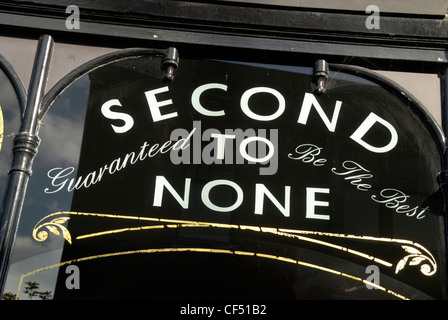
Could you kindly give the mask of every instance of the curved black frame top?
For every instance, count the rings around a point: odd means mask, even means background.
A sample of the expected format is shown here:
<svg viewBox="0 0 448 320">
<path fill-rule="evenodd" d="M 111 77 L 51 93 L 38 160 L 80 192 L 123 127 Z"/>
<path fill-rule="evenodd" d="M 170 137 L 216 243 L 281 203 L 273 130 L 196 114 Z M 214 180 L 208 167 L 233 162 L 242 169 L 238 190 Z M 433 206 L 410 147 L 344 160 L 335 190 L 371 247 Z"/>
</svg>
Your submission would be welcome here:
<svg viewBox="0 0 448 320">
<path fill-rule="evenodd" d="M 366 68 L 351 65 L 337 64 L 329 64 L 330 70 L 333 71 L 341 71 L 363 77 L 380 85 L 381 85 L 392 92 L 406 102 L 414 106 L 413 110 L 424 123 L 431 133 L 434 138 L 437 142 L 442 160 L 443 162 L 443 157 L 446 153 L 447 146 L 446 145 L 446 138 L 442 128 L 437 123 L 437 122 L 432 115 L 420 101 L 407 90 L 388 78 L 372 71 Z"/>
<path fill-rule="evenodd" d="M 0 68 L 6 75 L 10 81 L 17 95 L 20 105 L 21 109 L 21 113 L 23 117 L 23 115 L 25 111 L 27 96 L 27 92 L 22 81 L 12 65 L 1 55 L 0 56 Z"/>
<path fill-rule="evenodd" d="M 129 49 L 125 49 L 103 55 L 85 63 L 69 73 L 56 83 L 43 97 L 38 117 L 41 121 L 56 98 L 70 85 L 79 78 L 91 71 L 106 64 L 133 57 L 140 57 L 146 55 L 162 57 L 165 53 L 165 50 L 156 49 L 134 48 Z"/>
<path fill-rule="evenodd" d="M 437 143 L 440 153 L 441 159 L 443 164 L 443 157 L 446 152 L 446 140 L 442 129 L 431 114 L 420 101 L 416 98 L 407 90 L 388 78 L 363 67 L 341 64 L 335 64 L 329 63 L 330 71 L 337 72 L 344 72 L 355 75 L 360 76 L 384 87 L 392 92 L 401 99 L 414 106 L 413 110 L 424 123 Z M 42 120 L 56 98 L 69 86 L 80 77 L 99 67 L 113 62 L 132 57 L 137 58 L 145 55 L 162 56 L 166 50 L 139 48 L 131 48 L 117 51 L 99 57 L 85 63 L 65 76 L 48 91 L 43 98 L 39 114 L 39 119 Z"/>
</svg>

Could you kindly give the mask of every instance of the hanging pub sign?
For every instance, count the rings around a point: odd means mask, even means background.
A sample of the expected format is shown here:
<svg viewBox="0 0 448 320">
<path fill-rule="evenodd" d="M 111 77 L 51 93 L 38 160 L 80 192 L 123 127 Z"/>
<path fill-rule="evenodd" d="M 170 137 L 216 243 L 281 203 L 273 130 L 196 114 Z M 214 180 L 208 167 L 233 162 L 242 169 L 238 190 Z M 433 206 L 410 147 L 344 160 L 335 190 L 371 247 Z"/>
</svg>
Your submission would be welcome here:
<svg viewBox="0 0 448 320">
<path fill-rule="evenodd" d="M 312 68 L 187 59 L 181 59 L 173 81 L 167 83 L 160 80 L 160 58 L 136 55 L 94 68 L 75 82 L 85 83 L 85 114 L 79 160 L 40 163 L 38 154 L 35 161 L 42 173 L 38 178 L 42 202 L 62 204 L 56 199 L 69 198 L 67 202 L 41 214 L 33 227 L 33 241 L 43 243 L 57 236 L 64 241 L 54 295 L 55 299 L 155 298 L 160 299 L 193 298 L 335 299 L 438 299 L 446 297 L 443 285 L 446 273 L 442 204 L 437 177 L 441 170 L 441 150 L 429 124 L 422 120 L 413 102 L 379 83 L 340 71 L 331 72 L 324 94 L 316 94 Z M 67 287 L 67 265 L 76 265 L 80 272 L 80 288 Z M 79 110 L 83 118 L 83 105 L 69 105 L 70 110 Z M 46 117 L 57 110 L 60 95 Z"/>
</svg>

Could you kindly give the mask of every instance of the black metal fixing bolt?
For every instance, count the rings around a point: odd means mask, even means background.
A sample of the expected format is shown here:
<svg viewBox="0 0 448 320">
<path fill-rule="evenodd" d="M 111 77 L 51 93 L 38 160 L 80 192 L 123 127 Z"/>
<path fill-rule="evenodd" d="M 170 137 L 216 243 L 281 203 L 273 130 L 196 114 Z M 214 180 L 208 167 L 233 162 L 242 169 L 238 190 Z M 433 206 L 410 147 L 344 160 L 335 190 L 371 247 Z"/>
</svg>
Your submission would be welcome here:
<svg viewBox="0 0 448 320">
<path fill-rule="evenodd" d="M 328 78 L 329 72 L 329 68 L 328 63 L 324 60 L 317 60 L 314 67 L 314 76 L 317 85 L 315 90 L 318 94 L 322 94 L 325 91 L 326 87 L 326 82 Z"/>
<path fill-rule="evenodd" d="M 177 49 L 173 47 L 169 47 L 166 51 L 166 52 L 162 59 L 161 63 L 161 67 L 163 74 L 163 78 L 161 79 L 165 82 L 170 82 L 174 80 L 174 73 L 177 68 L 179 64 L 179 54 Z"/>
</svg>

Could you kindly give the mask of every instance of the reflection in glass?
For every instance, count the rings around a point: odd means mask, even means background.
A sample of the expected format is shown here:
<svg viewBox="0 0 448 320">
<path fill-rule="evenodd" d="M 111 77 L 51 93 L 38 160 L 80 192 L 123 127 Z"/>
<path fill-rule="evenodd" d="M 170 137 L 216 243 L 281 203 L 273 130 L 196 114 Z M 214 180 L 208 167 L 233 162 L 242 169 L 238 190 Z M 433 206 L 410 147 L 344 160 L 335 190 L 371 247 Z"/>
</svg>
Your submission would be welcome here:
<svg viewBox="0 0 448 320">
<path fill-rule="evenodd" d="M 5 291 L 16 294 L 20 283 L 23 291 L 19 294 L 19 299 L 28 299 L 27 295 L 23 292 L 26 288 L 26 284 L 20 282 L 22 276 L 32 271 L 60 262 L 60 256 L 62 251 L 63 241 L 58 237 L 53 237 L 45 242 L 36 242 L 32 237 L 32 232 L 36 222 L 51 212 L 69 208 L 71 204 L 71 194 L 66 193 L 49 196 L 45 194 L 43 189 L 48 180 L 47 173 L 49 168 L 62 165 L 77 167 L 83 131 L 86 103 L 89 92 L 89 80 L 87 76 L 81 78 L 68 88 L 54 103 L 43 119 L 39 135 L 42 141 L 33 165 L 33 174 L 30 180 L 25 200 L 11 263 L 10 271 L 8 275 Z M 49 291 L 53 294 L 58 268 L 45 272 L 41 272 L 33 276 L 27 276 L 24 282 L 38 282 L 40 287 L 34 291 L 42 292 Z M 38 295 L 32 299 L 39 299 Z"/>
<path fill-rule="evenodd" d="M 1 123 L 2 129 L 2 133 L 0 151 L 0 195 L 4 195 L 7 180 L 8 172 L 11 166 L 13 141 L 15 135 L 18 131 L 20 127 L 21 111 L 20 102 L 12 84 L 8 78 L 2 70 L 0 70 L 0 109 L 2 121 Z"/>
</svg>

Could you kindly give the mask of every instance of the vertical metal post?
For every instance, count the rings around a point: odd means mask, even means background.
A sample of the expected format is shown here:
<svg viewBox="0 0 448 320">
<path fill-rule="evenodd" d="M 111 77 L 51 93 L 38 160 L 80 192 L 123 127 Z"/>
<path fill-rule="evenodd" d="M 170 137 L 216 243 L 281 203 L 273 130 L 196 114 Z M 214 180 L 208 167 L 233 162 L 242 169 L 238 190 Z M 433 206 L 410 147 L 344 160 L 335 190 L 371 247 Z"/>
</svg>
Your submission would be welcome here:
<svg viewBox="0 0 448 320">
<path fill-rule="evenodd" d="M 441 82 L 442 86 L 441 90 L 442 96 L 442 126 L 446 141 L 445 140 L 445 144 L 448 150 L 448 139 L 447 141 L 448 133 L 448 68 L 446 68 L 443 73 L 442 78 L 441 76 L 442 81 Z M 444 171 L 448 170 L 448 152 L 446 149 L 444 157 Z"/>
<path fill-rule="evenodd" d="M 20 132 L 16 136 L 14 140 L 13 155 L 13 161 L 11 169 L 9 173 L 8 182 L 3 205 L 1 209 L 0 224 L 0 292 L 3 295 L 6 279 L 13 247 L 26 191 L 29 179 L 32 173 L 31 169 L 33 160 L 36 154 L 40 141 L 38 136 L 39 126 L 39 110 L 44 93 L 47 80 L 53 47 L 53 40 L 49 35 L 44 35 L 39 39 L 36 52 L 34 64 L 29 87 L 26 108 L 23 117 Z"/>
<path fill-rule="evenodd" d="M 446 262 L 448 265 L 448 137 L 448 74 L 448 67 L 445 69 L 441 78 L 442 108 L 442 126 L 445 137 L 445 143 L 446 147 L 443 162 L 443 179 L 441 182 L 441 190 L 444 201 L 444 211 L 445 233 L 445 241 L 446 249 L 445 253 L 446 257 Z M 448 278 L 446 285 L 448 289 Z"/>
</svg>

